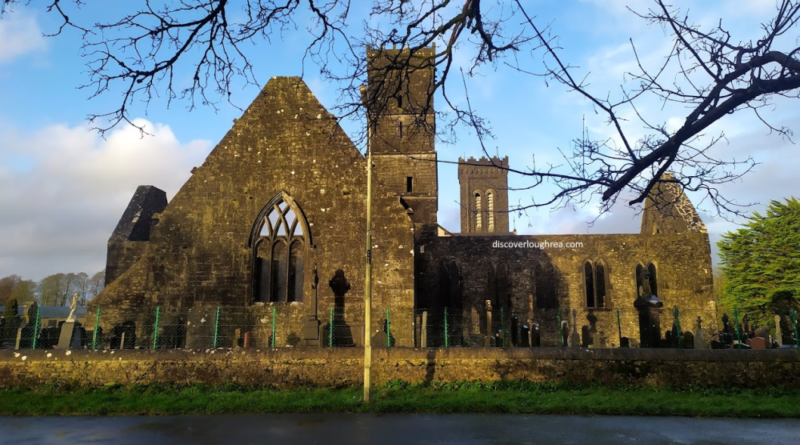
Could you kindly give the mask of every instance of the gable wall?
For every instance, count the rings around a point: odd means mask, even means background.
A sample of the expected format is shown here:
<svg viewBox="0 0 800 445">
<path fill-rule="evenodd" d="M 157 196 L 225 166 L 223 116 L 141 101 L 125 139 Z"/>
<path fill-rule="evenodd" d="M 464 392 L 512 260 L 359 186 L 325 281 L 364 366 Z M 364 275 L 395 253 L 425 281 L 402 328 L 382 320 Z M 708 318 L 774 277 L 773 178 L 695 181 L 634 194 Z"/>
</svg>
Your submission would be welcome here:
<svg viewBox="0 0 800 445">
<path fill-rule="evenodd" d="M 328 283 L 337 269 L 342 269 L 351 286 L 345 298 L 346 319 L 355 326 L 363 320 L 365 208 L 366 190 L 365 160 L 338 125 L 334 117 L 322 107 L 305 84 L 297 78 L 274 78 L 171 201 L 154 229 L 144 258 L 104 291 L 93 304 L 131 310 L 156 305 L 179 307 L 208 305 L 249 306 L 253 293 L 252 252 L 247 242 L 255 219 L 266 203 L 282 189 L 292 197 L 305 214 L 315 248 L 306 249 L 303 303 L 275 303 L 286 330 L 298 330 L 300 321 L 314 312 L 313 268 L 316 262 L 319 273 L 319 312 L 323 320 L 333 302 L 333 293 Z M 392 305 L 397 307 L 393 314 L 398 322 L 394 334 L 401 339 L 403 326 L 410 330 L 410 312 L 404 322 L 403 307 L 410 311 L 413 303 L 413 227 L 397 197 L 385 191 L 377 177 L 373 213 L 374 235 L 374 305 L 376 309 Z M 270 304 L 254 307 L 255 311 L 271 312 Z"/>
</svg>

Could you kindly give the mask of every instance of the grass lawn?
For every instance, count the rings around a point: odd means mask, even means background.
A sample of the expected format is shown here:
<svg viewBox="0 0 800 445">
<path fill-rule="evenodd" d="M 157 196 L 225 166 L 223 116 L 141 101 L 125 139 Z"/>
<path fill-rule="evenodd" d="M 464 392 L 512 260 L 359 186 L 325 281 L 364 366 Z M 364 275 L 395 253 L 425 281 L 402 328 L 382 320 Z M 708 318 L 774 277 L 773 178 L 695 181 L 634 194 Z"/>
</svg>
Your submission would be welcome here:
<svg viewBox="0 0 800 445">
<path fill-rule="evenodd" d="M 154 415 L 246 413 L 358 412 L 403 413 L 419 412 L 436 413 L 519 413 L 713 416 L 750 417 L 800 417 L 800 389 L 661 389 L 651 388 L 548 385 L 520 381 L 489 383 L 473 382 L 413 385 L 397 381 L 372 390 L 372 404 L 361 404 L 362 388 L 301 388 L 289 390 L 254 389 L 231 386 L 225 387 L 179 387 L 153 386 L 64 389 L 52 388 L 0 390 L 0 415 L 29 416 L 66 415 Z"/>
</svg>

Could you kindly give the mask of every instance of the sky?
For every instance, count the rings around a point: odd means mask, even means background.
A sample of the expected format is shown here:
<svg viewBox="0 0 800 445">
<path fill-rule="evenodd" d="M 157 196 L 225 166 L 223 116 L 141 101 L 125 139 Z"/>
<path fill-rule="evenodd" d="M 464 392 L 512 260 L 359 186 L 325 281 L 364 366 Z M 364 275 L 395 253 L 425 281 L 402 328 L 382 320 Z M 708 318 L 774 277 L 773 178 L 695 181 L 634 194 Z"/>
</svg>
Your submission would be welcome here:
<svg viewBox="0 0 800 445">
<path fill-rule="evenodd" d="M 0 270 L 0 277 L 13 274 L 36 280 L 57 272 L 95 272 L 104 268 L 107 240 L 138 185 L 156 185 L 171 199 L 227 131 L 259 92 L 259 86 L 237 85 L 231 100 L 238 108 L 223 101 L 216 110 L 206 105 L 189 110 L 186 102 L 174 101 L 169 108 L 162 95 L 148 104 L 134 103 L 132 114 L 138 124 L 145 125 L 149 134 L 144 137 L 133 127 L 121 125 L 101 137 L 86 120 L 87 115 L 103 113 L 118 105 L 120 90 L 114 89 L 90 100 L 91 90 L 79 87 L 88 80 L 79 33 L 70 30 L 55 38 L 42 35 L 56 31 L 59 22 L 36 1 L 29 5 L 19 5 L 0 19 Z M 490 122 L 495 137 L 485 142 L 490 152 L 509 157 L 511 167 L 521 168 L 548 163 L 563 164 L 562 152 L 571 152 L 570 141 L 581 136 L 584 126 L 593 139 L 614 137 L 611 130 L 588 102 L 563 86 L 513 71 L 501 63 L 483 67 L 476 76 L 465 78 L 471 106 Z M 663 30 L 634 16 L 627 7 L 642 12 L 652 4 L 647 0 L 532 0 L 524 2 L 540 26 L 550 24 L 563 58 L 589 79 L 591 91 L 601 96 L 618 94 L 625 72 L 636 67 L 630 42 L 634 41 L 644 63 L 653 65 L 664 59 L 670 43 Z M 742 204 L 755 203 L 744 212 L 761 211 L 772 201 L 800 195 L 800 161 L 793 142 L 771 133 L 751 112 L 743 111 L 716 122 L 708 132 L 727 136 L 713 151 L 722 158 L 751 156 L 760 164 L 740 181 L 720 186 L 720 192 Z M 512 228 L 523 234 L 631 233 L 639 231 L 640 211 L 621 202 L 600 217 L 598 202 L 563 208 L 545 208 L 512 215 Z M 330 111 L 338 102 L 337 86 L 321 77 L 318 66 L 301 58 L 311 35 L 303 30 L 301 15 L 298 28 L 251 48 L 256 80 L 263 86 L 272 76 L 303 75 L 307 84 Z M 760 24 L 774 13 L 774 0 L 741 0 L 677 1 L 672 3 L 686 8 L 700 27 L 722 22 L 739 39 L 757 38 Z M 459 231 L 460 208 L 455 165 L 439 165 L 439 222 L 451 231 Z M 742 218 L 720 218 L 700 195 L 689 193 L 708 228 L 713 250 L 722 233 L 738 228 Z M 457 143 L 437 145 L 440 160 L 482 155 L 479 142 L 468 128 L 459 129 Z M 774 124 L 800 130 L 800 102 L 779 99 L 765 114 Z M 683 121 L 687 111 L 680 107 L 663 107 L 655 100 L 643 100 L 639 109 L 654 120 L 674 124 Z M 120 14 L 118 2 L 99 7 L 91 1 L 75 16 L 88 23 Z M 510 192 L 510 203 L 523 205 L 546 198 L 554 189 L 548 185 L 531 191 Z M 524 66 L 541 71 L 542 53 L 524 51 L 516 56 Z M 463 85 L 459 74 L 449 85 L 455 101 L 464 101 Z M 626 122 L 626 132 L 635 136 L 644 133 L 640 123 Z M 345 131 L 354 136 L 362 122 L 344 122 Z M 511 187 L 524 187 L 529 181 L 512 175 L 509 179 Z M 456 65 L 466 66 L 469 57 L 460 56 Z M 797 42 L 797 27 L 789 40 Z M 442 109 L 443 100 L 437 98 L 437 108 Z"/>
</svg>

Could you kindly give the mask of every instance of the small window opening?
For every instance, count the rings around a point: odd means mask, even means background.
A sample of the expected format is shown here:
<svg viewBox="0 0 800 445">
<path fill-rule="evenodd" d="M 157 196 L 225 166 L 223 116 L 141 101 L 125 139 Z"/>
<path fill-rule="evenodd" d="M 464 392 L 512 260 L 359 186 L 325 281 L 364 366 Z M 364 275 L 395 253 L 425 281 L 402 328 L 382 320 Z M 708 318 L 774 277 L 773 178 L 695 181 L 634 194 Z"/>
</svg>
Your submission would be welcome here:
<svg viewBox="0 0 800 445">
<path fill-rule="evenodd" d="M 487 195 L 487 199 L 488 213 L 487 215 L 488 219 L 488 232 L 494 232 L 494 197 L 492 192 L 487 192 L 486 197 Z"/>
<path fill-rule="evenodd" d="M 409 193 L 413 192 L 413 177 L 410 177 L 410 176 L 406 178 L 406 192 Z"/>
<path fill-rule="evenodd" d="M 481 204 L 481 196 L 478 192 L 475 195 L 475 213 L 476 211 L 475 220 L 475 226 L 478 231 L 482 228 L 482 224 L 481 211 L 482 213 Z"/>
<path fill-rule="evenodd" d="M 403 123 L 402 121 L 398 121 L 398 130 L 399 138 L 402 139 L 403 139 Z"/>
</svg>

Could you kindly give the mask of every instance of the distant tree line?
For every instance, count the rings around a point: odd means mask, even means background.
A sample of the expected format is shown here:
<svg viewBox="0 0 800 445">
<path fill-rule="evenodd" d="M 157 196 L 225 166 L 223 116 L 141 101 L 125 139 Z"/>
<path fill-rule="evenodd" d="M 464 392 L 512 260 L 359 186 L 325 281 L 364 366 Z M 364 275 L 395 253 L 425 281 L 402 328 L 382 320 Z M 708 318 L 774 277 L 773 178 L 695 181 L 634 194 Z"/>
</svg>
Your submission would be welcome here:
<svg viewBox="0 0 800 445">
<path fill-rule="evenodd" d="M 37 282 L 33 280 L 26 280 L 15 274 L 0 278 L 0 302 L 14 300 L 20 305 L 28 305 L 35 302 L 42 306 L 65 306 L 69 304 L 70 298 L 75 293 L 79 294 L 79 304 L 84 305 L 104 289 L 105 270 L 101 270 L 90 277 L 87 273 L 82 272 L 76 273 L 58 273 L 47 276 Z"/>
</svg>

